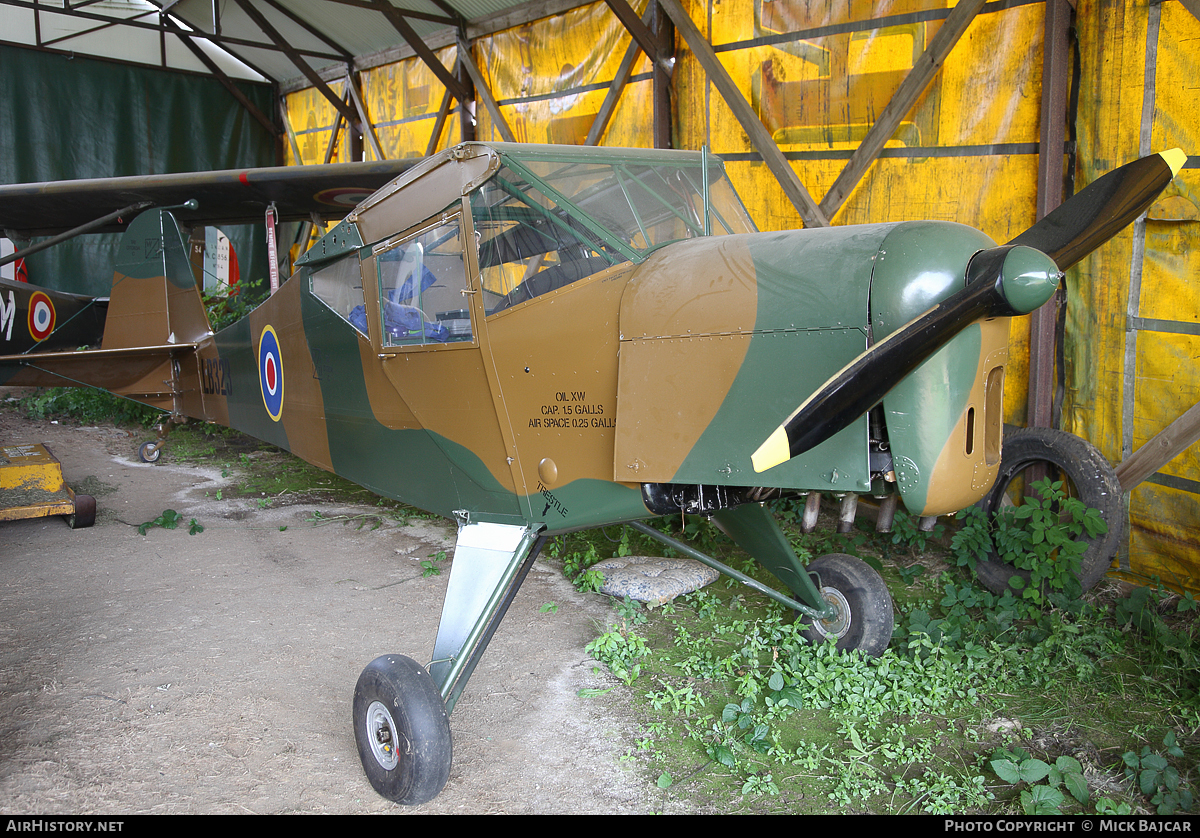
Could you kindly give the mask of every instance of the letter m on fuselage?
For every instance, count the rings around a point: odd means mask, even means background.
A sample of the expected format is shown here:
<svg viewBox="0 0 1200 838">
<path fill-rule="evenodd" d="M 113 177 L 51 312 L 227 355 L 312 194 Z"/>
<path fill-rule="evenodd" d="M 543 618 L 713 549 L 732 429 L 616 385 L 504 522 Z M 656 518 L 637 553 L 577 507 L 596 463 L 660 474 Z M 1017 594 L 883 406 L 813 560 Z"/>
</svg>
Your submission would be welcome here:
<svg viewBox="0 0 1200 838">
<path fill-rule="evenodd" d="M 2 297 L 0 297 L 0 332 L 3 332 L 6 341 L 11 340 L 12 327 L 15 320 L 16 312 L 16 305 L 14 292 L 10 289 L 8 293 L 8 301 L 6 305 Z"/>
</svg>

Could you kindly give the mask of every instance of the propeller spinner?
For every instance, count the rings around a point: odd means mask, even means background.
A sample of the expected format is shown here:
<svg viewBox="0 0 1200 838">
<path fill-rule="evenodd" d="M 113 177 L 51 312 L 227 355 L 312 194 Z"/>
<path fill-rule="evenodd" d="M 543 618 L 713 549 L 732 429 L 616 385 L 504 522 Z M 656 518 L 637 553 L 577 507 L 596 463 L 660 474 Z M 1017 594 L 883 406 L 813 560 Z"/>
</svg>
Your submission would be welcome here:
<svg viewBox="0 0 1200 838">
<path fill-rule="evenodd" d="M 967 265 L 965 287 L 860 354 L 799 406 L 752 455 L 753 470 L 760 473 L 812 448 L 834 435 L 879 402 L 892 388 L 970 323 L 984 317 L 1013 316 L 1033 311 L 1050 298 L 1066 270 L 1117 233 L 1148 208 L 1188 159 L 1178 148 L 1134 161 L 1101 177 L 1005 246 L 978 252 Z"/>
</svg>

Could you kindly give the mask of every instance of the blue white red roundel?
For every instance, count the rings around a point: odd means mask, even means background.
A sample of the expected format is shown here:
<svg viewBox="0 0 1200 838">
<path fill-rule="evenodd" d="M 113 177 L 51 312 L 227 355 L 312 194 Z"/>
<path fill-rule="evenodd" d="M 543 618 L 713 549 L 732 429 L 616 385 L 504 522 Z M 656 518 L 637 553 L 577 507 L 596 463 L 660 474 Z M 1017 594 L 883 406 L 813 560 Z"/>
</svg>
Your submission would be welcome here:
<svg viewBox="0 0 1200 838">
<path fill-rule="evenodd" d="M 30 296 L 28 315 L 28 323 L 30 335 L 37 341 L 43 341 L 52 333 L 55 325 L 56 315 L 53 303 L 47 295 L 41 292 L 36 292 Z"/>
<path fill-rule="evenodd" d="M 264 405 L 268 413 L 274 421 L 279 421 L 282 413 L 284 390 L 284 376 L 281 352 L 277 336 L 272 327 L 268 324 L 261 333 L 258 356 L 260 384 Z"/>
</svg>

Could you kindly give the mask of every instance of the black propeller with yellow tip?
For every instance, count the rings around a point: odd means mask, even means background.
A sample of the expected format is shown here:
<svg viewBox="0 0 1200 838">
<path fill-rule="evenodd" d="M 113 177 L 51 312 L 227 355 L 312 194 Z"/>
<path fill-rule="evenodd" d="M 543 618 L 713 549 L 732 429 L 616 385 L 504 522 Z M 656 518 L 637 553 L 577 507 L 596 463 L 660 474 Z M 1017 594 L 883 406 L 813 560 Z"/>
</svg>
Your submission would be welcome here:
<svg viewBox="0 0 1200 838">
<path fill-rule="evenodd" d="M 981 318 L 1025 314 L 1039 307 L 1052 295 L 1066 270 L 1137 218 L 1167 186 L 1188 158 L 1181 150 L 1175 149 L 1136 160 L 1101 177 L 1005 246 L 977 252 L 966 267 L 966 287 L 869 348 L 829 380 L 788 417 L 752 455 L 753 469 L 759 473 L 813 448 L 853 422 L 881 400 L 898 383 L 969 324 Z"/>
</svg>

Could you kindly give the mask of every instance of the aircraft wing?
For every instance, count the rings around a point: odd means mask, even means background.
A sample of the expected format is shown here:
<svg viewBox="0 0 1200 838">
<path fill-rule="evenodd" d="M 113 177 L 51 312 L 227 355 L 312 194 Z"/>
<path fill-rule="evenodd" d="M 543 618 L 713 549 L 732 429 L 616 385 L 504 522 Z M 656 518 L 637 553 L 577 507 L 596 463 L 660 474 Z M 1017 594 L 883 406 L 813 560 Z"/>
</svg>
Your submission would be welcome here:
<svg viewBox="0 0 1200 838">
<path fill-rule="evenodd" d="M 421 160 L 415 159 L 304 166 L 278 167 L 0 185 L 0 231 L 10 230 L 24 237 L 51 235 L 66 231 L 139 202 L 150 202 L 157 207 L 177 206 L 193 198 L 200 204 L 197 210 L 174 209 L 176 217 L 183 225 L 262 223 L 267 206 L 274 201 L 281 220 L 308 220 L 313 212 L 327 220 L 341 220 L 361 200 Z M 135 212 L 117 220 L 94 232 L 122 232 Z"/>
</svg>

